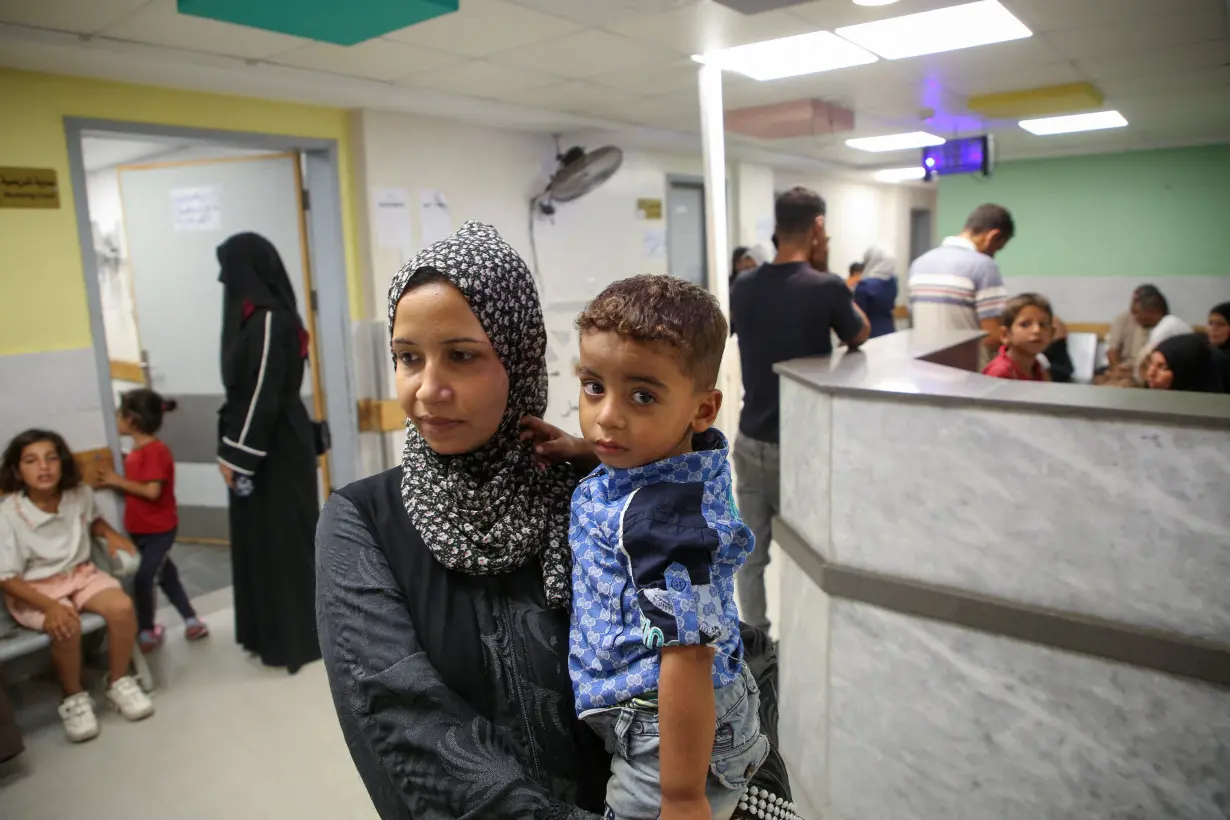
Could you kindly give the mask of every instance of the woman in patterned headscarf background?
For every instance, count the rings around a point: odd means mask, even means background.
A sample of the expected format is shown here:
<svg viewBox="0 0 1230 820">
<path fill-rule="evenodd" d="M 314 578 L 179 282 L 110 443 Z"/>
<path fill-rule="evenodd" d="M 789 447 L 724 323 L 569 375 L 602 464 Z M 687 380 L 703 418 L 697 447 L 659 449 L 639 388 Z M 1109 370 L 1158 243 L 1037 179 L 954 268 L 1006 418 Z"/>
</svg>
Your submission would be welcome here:
<svg viewBox="0 0 1230 820">
<path fill-rule="evenodd" d="M 601 812 L 610 762 L 596 736 L 575 717 L 567 665 L 570 556 L 567 543 L 569 500 L 579 476 L 568 464 L 542 468 L 518 429 L 523 416 L 541 416 L 546 407 L 545 327 L 533 279 L 523 260 L 490 226 L 468 221 L 456 234 L 422 251 L 396 275 L 389 292 L 390 339 L 399 401 L 408 418 L 403 465 L 335 492 L 322 514 L 317 536 L 318 625 L 330 685 L 348 748 L 383 820 L 426 817 L 594 818 Z M 776 662 L 763 634 L 744 635 L 753 670 L 772 680 Z M 756 784 L 788 798 L 784 767 L 775 755 Z"/>
</svg>

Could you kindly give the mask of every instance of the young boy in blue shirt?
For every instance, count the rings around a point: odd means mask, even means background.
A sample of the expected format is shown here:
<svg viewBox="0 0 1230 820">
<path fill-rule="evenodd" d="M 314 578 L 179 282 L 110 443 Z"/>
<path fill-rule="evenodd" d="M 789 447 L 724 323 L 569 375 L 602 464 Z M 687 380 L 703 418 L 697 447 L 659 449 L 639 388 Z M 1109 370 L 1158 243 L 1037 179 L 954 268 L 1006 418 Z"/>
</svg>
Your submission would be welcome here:
<svg viewBox="0 0 1230 820">
<path fill-rule="evenodd" d="M 694 820 L 731 817 L 746 784 L 768 755 L 769 743 L 759 729 L 757 685 L 744 663 L 733 577 L 753 548 L 753 536 L 734 508 L 726 438 L 713 427 L 723 396 L 715 387 L 727 336 L 727 324 L 714 297 L 693 284 L 668 276 L 639 276 L 609 285 L 579 316 L 580 421 L 584 438 L 602 464 L 579 485 L 573 497 L 570 536 L 574 561 L 569 666 L 578 712 L 604 739 L 613 759 L 605 816 L 619 820 Z"/>
</svg>

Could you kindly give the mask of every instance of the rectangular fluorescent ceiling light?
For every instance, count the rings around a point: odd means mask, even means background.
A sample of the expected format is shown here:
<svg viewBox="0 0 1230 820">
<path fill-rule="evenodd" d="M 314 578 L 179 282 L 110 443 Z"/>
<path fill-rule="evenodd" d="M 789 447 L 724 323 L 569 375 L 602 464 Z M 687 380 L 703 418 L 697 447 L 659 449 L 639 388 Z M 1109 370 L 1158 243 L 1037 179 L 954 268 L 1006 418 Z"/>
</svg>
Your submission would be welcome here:
<svg viewBox="0 0 1230 820">
<path fill-rule="evenodd" d="M 921 180 L 925 177 L 925 170 L 920 166 L 901 168 L 885 169 L 874 172 L 873 177 L 876 181 L 893 183 L 906 181 Z"/>
<path fill-rule="evenodd" d="M 1128 125 L 1127 120 L 1117 111 L 1103 111 L 1091 113 L 1036 119 L 1024 120 L 1019 123 L 1022 128 L 1036 135 L 1043 136 L 1124 127 Z"/>
<path fill-rule="evenodd" d="M 955 50 L 1030 37 L 1032 32 L 996 0 L 977 2 L 835 29 L 839 36 L 859 45 L 884 58 L 892 60 Z"/>
<path fill-rule="evenodd" d="M 694 61 L 718 66 L 723 70 L 735 72 L 762 81 L 798 76 L 876 62 L 878 58 L 864 49 L 827 31 L 817 32 L 738 46 L 693 56 Z"/>
<path fill-rule="evenodd" d="M 850 139 L 845 141 L 847 146 L 858 150 L 873 152 L 882 152 L 911 149 L 945 144 L 946 139 L 924 132 L 912 132 L 899 134 L 874 137 Z"/>
</svg>

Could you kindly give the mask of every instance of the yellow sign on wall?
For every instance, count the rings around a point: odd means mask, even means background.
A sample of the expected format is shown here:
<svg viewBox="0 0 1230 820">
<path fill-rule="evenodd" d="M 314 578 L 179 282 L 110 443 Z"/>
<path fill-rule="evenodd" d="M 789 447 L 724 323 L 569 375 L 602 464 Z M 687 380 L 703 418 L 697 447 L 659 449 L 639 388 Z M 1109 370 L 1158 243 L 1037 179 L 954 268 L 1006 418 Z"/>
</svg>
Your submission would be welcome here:
<svg viewBox="0 0 1230 820">
<path fill-rule="evenodd" d="M 60 208 L 60 201 L 56 171 L 52 169 L 0 167 L 0 208 L 33 208 L 56 209 Z"/>
<path fill-rule="evenodd" d="M 637 198 L 637 204 L 638 218 L 642 220 L 662 220 L 662 200 L 654 198 Z"/>
</svg>

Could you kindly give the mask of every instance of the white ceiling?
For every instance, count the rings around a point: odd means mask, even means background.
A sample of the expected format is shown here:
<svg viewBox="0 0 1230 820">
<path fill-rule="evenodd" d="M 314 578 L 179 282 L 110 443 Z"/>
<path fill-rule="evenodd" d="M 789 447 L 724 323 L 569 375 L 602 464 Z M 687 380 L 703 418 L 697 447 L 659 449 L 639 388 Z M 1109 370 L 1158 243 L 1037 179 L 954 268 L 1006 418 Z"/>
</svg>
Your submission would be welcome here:
<svg viewBox="0 0 1230 820">
<path fill-rule="evenodd" d="M 540 130 L 611 129 L 621 134 L 699 131 L 695 65 L 688 56 L 700 51 L 955 5 L 961 0 L 903 0 L 891 6 L 861 7 L 848 0 L 814 0 L 785 9 L 747 17 L 709 0 L 461 0 L 461 11 L 348 48 L 178 14 L 171 0 L 0 0 L 0 65 L 352 107 L 371 107 L 447 116 L 485 124 Z M 858 128 L 854 135 L 769 142 L 731 138 L 732 152 L 768 151 L 841 165 L 882 166 L 908 161 L 913 155 L 864 154 L 844 147 L 844 138 L 924 128 L 947 136 L 991 130 L 997 137 L 1002 157 L 1010 158 L 1230 141 L 1230 43 L 1226 0 L 1002 0 L 1036 35 L 1030 39 L 765 83 L 726 75 L 726 107 L 758 105 L 802 97 L 820 97 L 854 108 Z M 1132 124 L 1124 130 L 1044 138 L 1027 134 L 1013 122 L 981 121 L 964 107 L 969 95 L 1080 81 L 1094 82 Z"/>
</svg>

